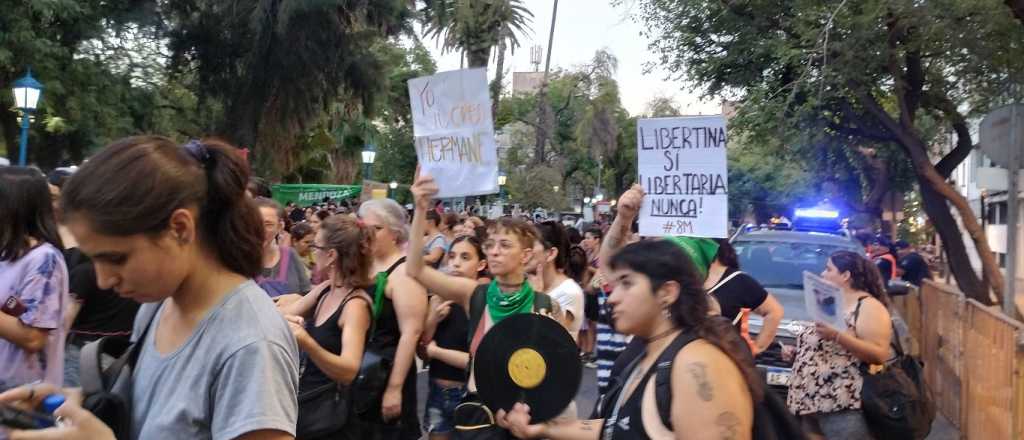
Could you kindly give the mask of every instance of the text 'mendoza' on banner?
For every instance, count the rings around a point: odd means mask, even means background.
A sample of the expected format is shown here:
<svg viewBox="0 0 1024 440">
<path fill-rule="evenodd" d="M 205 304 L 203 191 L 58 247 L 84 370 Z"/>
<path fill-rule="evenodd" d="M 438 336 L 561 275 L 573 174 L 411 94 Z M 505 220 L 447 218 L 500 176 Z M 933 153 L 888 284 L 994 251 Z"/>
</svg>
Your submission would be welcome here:
<svg viewBox="0 0 1024 440">
<path fill-rule="evenodd" d="M 718 238 L 726 238 L 728 233 L 727 143 L 725 118 L 721 115 L 706 116 L 687 116 L 664 118 L 640 119 L 637 126 L 638 178 L 646 193 L 639 217 L 639 234 L 645 236 L 688 236 Z"/>
<path fill-rule="evenodd" d="M 498 193 L 498 162 L 491 110 L 491 104 L 484 67 L 444 72 L 429 76 L 409 80 L 408 84 L 414 127 L 414 142 L 421 170 L 434 177 L 439 187 L 439 198 Z"/>
</svg>

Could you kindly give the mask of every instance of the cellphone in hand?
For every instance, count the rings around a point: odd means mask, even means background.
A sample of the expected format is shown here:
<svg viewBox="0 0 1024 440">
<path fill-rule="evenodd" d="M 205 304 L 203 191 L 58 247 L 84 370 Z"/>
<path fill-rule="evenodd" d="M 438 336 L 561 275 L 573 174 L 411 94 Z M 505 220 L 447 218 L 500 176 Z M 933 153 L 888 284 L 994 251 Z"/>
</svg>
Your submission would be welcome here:
<svg viewBox="0 0 1024 440">
<path fill-rule="evenodd" d="M 55 426 L 55 418 L 50 415 L 38 412 L 26 411 L 7 404 L 0 404 L 0 424 L 15 429 L 41 429 Z"/>
<path fill-rule="evenodd" d="M 27 311 L 27 307 L 17 298 L 13 296 L 6 298 L 1 308 L 0 306 L 0 311 L 11 316 L 19 317 Z"/>
</svg>

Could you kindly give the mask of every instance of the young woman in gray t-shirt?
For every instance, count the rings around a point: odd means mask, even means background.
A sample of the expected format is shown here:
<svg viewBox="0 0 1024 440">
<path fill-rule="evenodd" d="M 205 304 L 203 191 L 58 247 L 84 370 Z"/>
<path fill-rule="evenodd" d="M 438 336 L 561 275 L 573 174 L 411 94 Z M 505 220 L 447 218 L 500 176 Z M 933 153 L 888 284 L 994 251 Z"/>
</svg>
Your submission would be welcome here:
<svg viewBox="0 0 1024 440">
<path fill-rule="evenodd" d="M 285 321 L 276 311 L 271 299 L 251 280 L 261 269 L 262 228 L 258 211 L 244 193 L 249 169 L 234 147 L 215 141 L 197 141 L 181 146 L 164 137 L 147 136 L 122 139 L 104 149 L 81 167 L 66 185 L 61 207 L 65 220 L 83 252 L 94 260 L 99 288 L 113 288 L 118 294 L 144 303 L 136 319 L 133 337 L 143 344 L 132 378 L 130 433 L 119 433 L 122 439 L 186 438 L 195 439 L 293 439 L 297 415 L 298 349 Z M 45 395 L 63 392 L 69 399 L 55 414 L 65 420 L 61 427 L 33 432 L 32 438 L 77 439 L 115 439 L 113 431 L 80 405 L 80 392 L 39 385 L 22 387 L 0 395 L 0 400 L 34 408 Z M 15 430 L 12 439 L 23 435 Z"/>
</svg>

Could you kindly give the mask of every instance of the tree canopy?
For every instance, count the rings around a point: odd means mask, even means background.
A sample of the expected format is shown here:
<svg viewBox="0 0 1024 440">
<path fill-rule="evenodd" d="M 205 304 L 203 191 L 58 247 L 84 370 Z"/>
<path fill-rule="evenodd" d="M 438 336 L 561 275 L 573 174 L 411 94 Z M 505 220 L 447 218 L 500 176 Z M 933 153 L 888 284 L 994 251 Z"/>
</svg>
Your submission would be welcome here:
<svg viewBox="0 0 1024 440">
<path fill-rule="evenodd" d="M 999 294 L 1002 279 L 983 232 L 966 200 L 945 180 L 974 146 L 968 119 L 986 112 L 1010 98 L 1006 87 L 1015 81 L 1024 63 L 1020 46 L 1006 43 L 1024 41 L 1024 29 L 1003 3 L 995 0 L 968 2 L 953 0 L 914 1 L 910 0 L 820 1 L 714 1 L 640 0 L 638 18 L 645 23 L 660 65 L 675 75 L 699 85 L 707 96 L 729 95 L 742 101 L 735 126 L 754 139 L 778 138 L 788 145 L 819 145 L 827 150 L 869 148 L 896 150 L 887 161 L 908 163 L 922 194 L 922 204 L 946 246 L 957 281 L 967 294 L 990 303 L 988 291 L 971 268 L 959 228 L 946 203 L 953 206 L 975 244 L 992 288 Z M 956 133 L 953 149 L 937 148 L 944 126 Z"/>
</svg>

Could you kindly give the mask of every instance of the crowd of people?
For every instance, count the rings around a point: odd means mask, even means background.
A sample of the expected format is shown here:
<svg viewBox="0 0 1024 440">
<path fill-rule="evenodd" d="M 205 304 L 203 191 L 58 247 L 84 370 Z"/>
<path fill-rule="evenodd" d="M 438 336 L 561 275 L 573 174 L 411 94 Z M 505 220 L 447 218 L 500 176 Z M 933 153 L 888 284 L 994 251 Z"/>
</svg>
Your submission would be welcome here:
<svg viewBox="0 0 1024 440">
<path fill-rule="evenodd" d="M 130 337 L 139 346 L 132 370 L 128 418 L 131 439 L 181 438 L 214 439 L 356 438 L 361 439 L 469 438 L 474 427 L 487 426 L 500 438 L 755 438 L 755 410 L 768 393 L 753 358 L 770 347 L 786 310 L 752 276 L 743 273 L 729 241 L 681 237 L 654 239 L 638 237 L 635 221 L 645 193 L 636 185 L 620 197 L 614 220 L 577 229 L 556 221 L 508 216 L 492 220 L 442 211 L 434 201 L 439 189 L 430 175 L 419 175 L 412 187 L 412 212 L 389 198 L 301 207 L 277 204 L 231 145 L 211 139 L 180 145 L 159 136 L 120 139 L 100 151 L 72 174 L 45 175 L 33 168 L 0 167 L 0 357 L 0 402 L 36 411 L 43 397 L 61 393 L 67 400 L 54 414 L 62 421 L 54 428 L 10 432 L 10 438 L 110 439 L 115 430 L 83 407 L 79 359 L 83 346 L 104 337 Z M 811 437 L 872 438 L 860 410 L 860 365 L 882 366 L 891 356 L 892 329 L 880 267 L 890 263 L 890 275 L 918 273 L 871 250 L 879 265 L 854 252 L 832 254 L 822 274 L 847 296 L 846 330 L 819 323 L 806 329 L 788 351 L 795 361 L 787 406 Z M 592 410 L 570 403 L 558 418 L 533 424 L 526 404 L 498 411 L 487 408 L 478 395 L 471 361 L 484 335 L 505 318 L 520 313 L 540 313 L 558 321 L 577 342 L 583 363 L 595 367 L 601 403 Z M 761 333 L 750 337 L 738 323 L 746 312 L 764 317 Z M 416 395 L 417 357 L 429 371 L 427 396 Z M 667 402 L 654 385 L 667 364 L 671 387 Z"/>
</svg>

